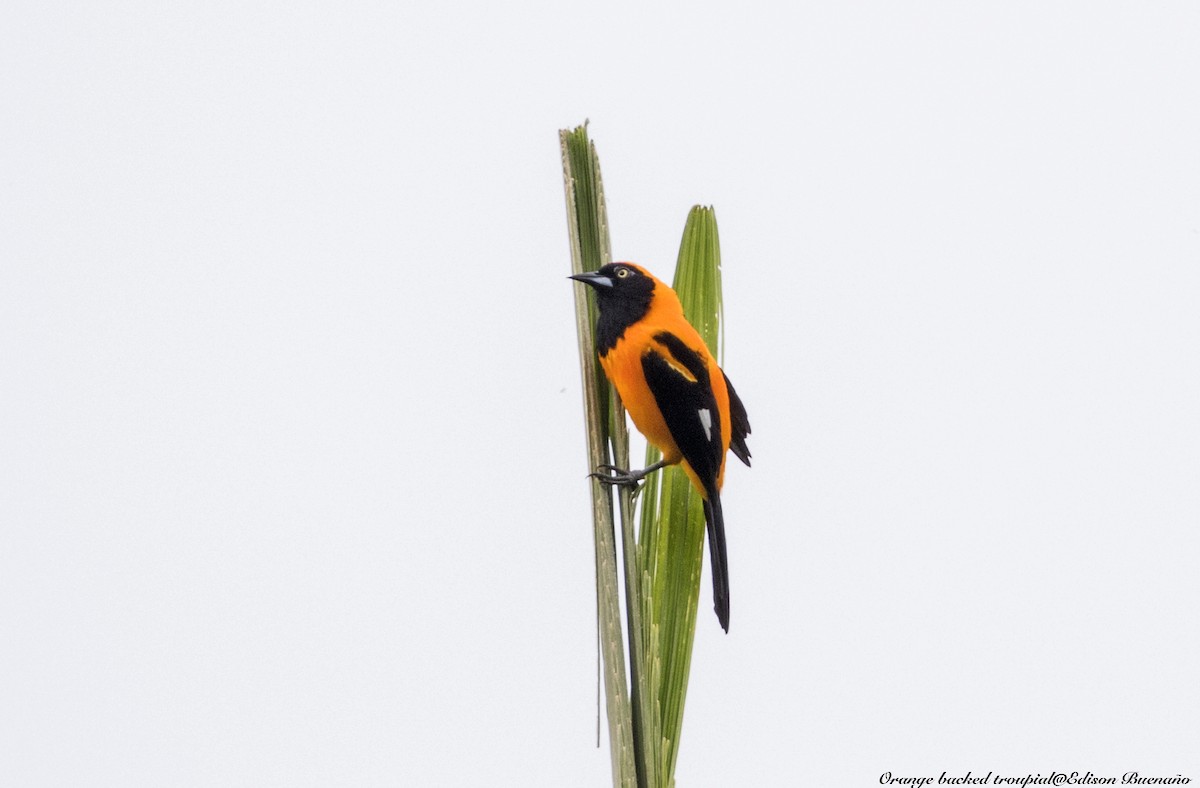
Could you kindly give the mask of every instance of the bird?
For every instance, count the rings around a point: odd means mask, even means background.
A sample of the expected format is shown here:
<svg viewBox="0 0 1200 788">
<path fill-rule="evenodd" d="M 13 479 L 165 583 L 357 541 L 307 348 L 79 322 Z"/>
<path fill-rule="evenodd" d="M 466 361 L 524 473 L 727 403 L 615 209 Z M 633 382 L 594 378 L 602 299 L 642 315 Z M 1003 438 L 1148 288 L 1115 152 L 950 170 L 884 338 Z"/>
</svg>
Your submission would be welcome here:
<svg viewBox="0 0 1200 788">
<path fill-rule="evenodd" d="M 662 453 L 662 461 L 636 472 L 603 465 L 593 475 L 610 484 L 636 484 L 649 473 L 678 463 L 703 499 L 713 582 L 714 609 L 723 631 L 729 632 L 729 574 L 724 520 L 720 498 L 727 452 L 731 452 L 749 467 L 751 455 L 746 442 L 751 429 L 745 407 L 697 330 L 687 321 L 676 292 L 641 266 L 627 262 L 614 262 L 588 273 L 569 276 L 595 291 L 599 312 L 594 336 L 600 364 L 639 431 Z"/>
</svg>

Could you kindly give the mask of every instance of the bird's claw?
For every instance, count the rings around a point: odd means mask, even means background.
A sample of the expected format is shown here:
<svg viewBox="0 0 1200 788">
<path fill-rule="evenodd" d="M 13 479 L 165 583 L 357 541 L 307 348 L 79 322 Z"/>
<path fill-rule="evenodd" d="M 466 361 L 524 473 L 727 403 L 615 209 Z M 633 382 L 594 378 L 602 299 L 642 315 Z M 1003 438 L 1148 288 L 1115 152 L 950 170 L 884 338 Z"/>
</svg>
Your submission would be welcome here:
<svg viewBox="0 0 1200 788">
<path fill-rule="evenodd" d="M 587 476 L 596 478 L 602 483 L 612 485 L 632 485 L 640 481 L 641 476 L 635 472 L 628 471 L 609 464 L 602 464 L 597 466 L 597 470 Z"/>
<path fill-rule="evenodd" d="M 625 470 L 613 465 L 603 464 L 597 466 L 597 471 L 587 475 L 597 479 L 603 484 L 633 487 L 633 495 L 637 496 L 641 489 L 640 481 L 645 477 L 644 472 L 636 472 Z"/>
</svg>

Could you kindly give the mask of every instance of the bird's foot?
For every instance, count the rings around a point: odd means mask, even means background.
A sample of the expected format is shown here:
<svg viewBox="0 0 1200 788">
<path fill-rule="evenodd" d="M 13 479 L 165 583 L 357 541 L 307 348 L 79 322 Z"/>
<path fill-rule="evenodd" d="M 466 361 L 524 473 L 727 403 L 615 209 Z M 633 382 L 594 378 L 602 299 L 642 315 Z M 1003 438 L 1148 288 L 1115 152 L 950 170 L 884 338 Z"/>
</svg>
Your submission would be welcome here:
<svg viewBox="0 0 1200 788">
<path fill-rule="evenodd" d="M 631 471 L 607 464 L 597 465 L 597 471 L 587 476 L 598 479 L 601 483 L 609 485 L 616 485 L 637 487 L 639 483 L 645 476 L 648 471 Z"/>
<path fill-rule="evenodd" d="M 603 464 L 597 467 L 597 471 L 588 475 L 597 479 L 603 484 L 629 486 L 633 487 L 633 497 L 637 496 L 643 488 L 639 483 L 649 474 L 666 466 L 668 462 L 664 460 L 658 462 L 639 471 L 631 471 L 619 468 L 613 465 Z"/>
</svg>

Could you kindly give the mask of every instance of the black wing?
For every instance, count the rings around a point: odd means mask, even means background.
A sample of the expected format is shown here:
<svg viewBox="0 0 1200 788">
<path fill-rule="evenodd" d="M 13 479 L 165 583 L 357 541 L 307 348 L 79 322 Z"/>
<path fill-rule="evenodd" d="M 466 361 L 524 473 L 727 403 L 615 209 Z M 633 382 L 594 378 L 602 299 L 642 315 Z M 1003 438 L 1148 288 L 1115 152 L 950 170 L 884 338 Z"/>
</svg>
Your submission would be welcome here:
<svg viewBox="0 0 1200 788">
<path fill-rule="evenodd" d="M 668 359 L 655 350 L 648 351 L 642 358 L 643 373 L 671 435 L 683 456 L 707 487 L 714 489 L 722 460 L 721 417 L 712 389 L 707 366 L 703 358 L 672 333 L 662 331 L 653 338 L 666 347 L 672 358 Z M 687 371 L 686 376 L 679 367 Z"/>
</svg>

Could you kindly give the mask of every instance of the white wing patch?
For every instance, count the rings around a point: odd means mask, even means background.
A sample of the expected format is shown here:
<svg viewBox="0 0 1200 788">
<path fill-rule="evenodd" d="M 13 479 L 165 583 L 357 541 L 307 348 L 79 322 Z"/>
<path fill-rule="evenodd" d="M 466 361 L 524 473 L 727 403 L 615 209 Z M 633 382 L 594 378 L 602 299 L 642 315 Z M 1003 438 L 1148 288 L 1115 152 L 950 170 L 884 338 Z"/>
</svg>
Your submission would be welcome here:
<svg viewBox="0 0 1200 788">
<path fill-rule="evenodd" d="M 712 416 L 710 410 L 707 408 L 702 408 L 697 411 L 699 419 L 708 441 L 712 442 Z"/>
</svg>

